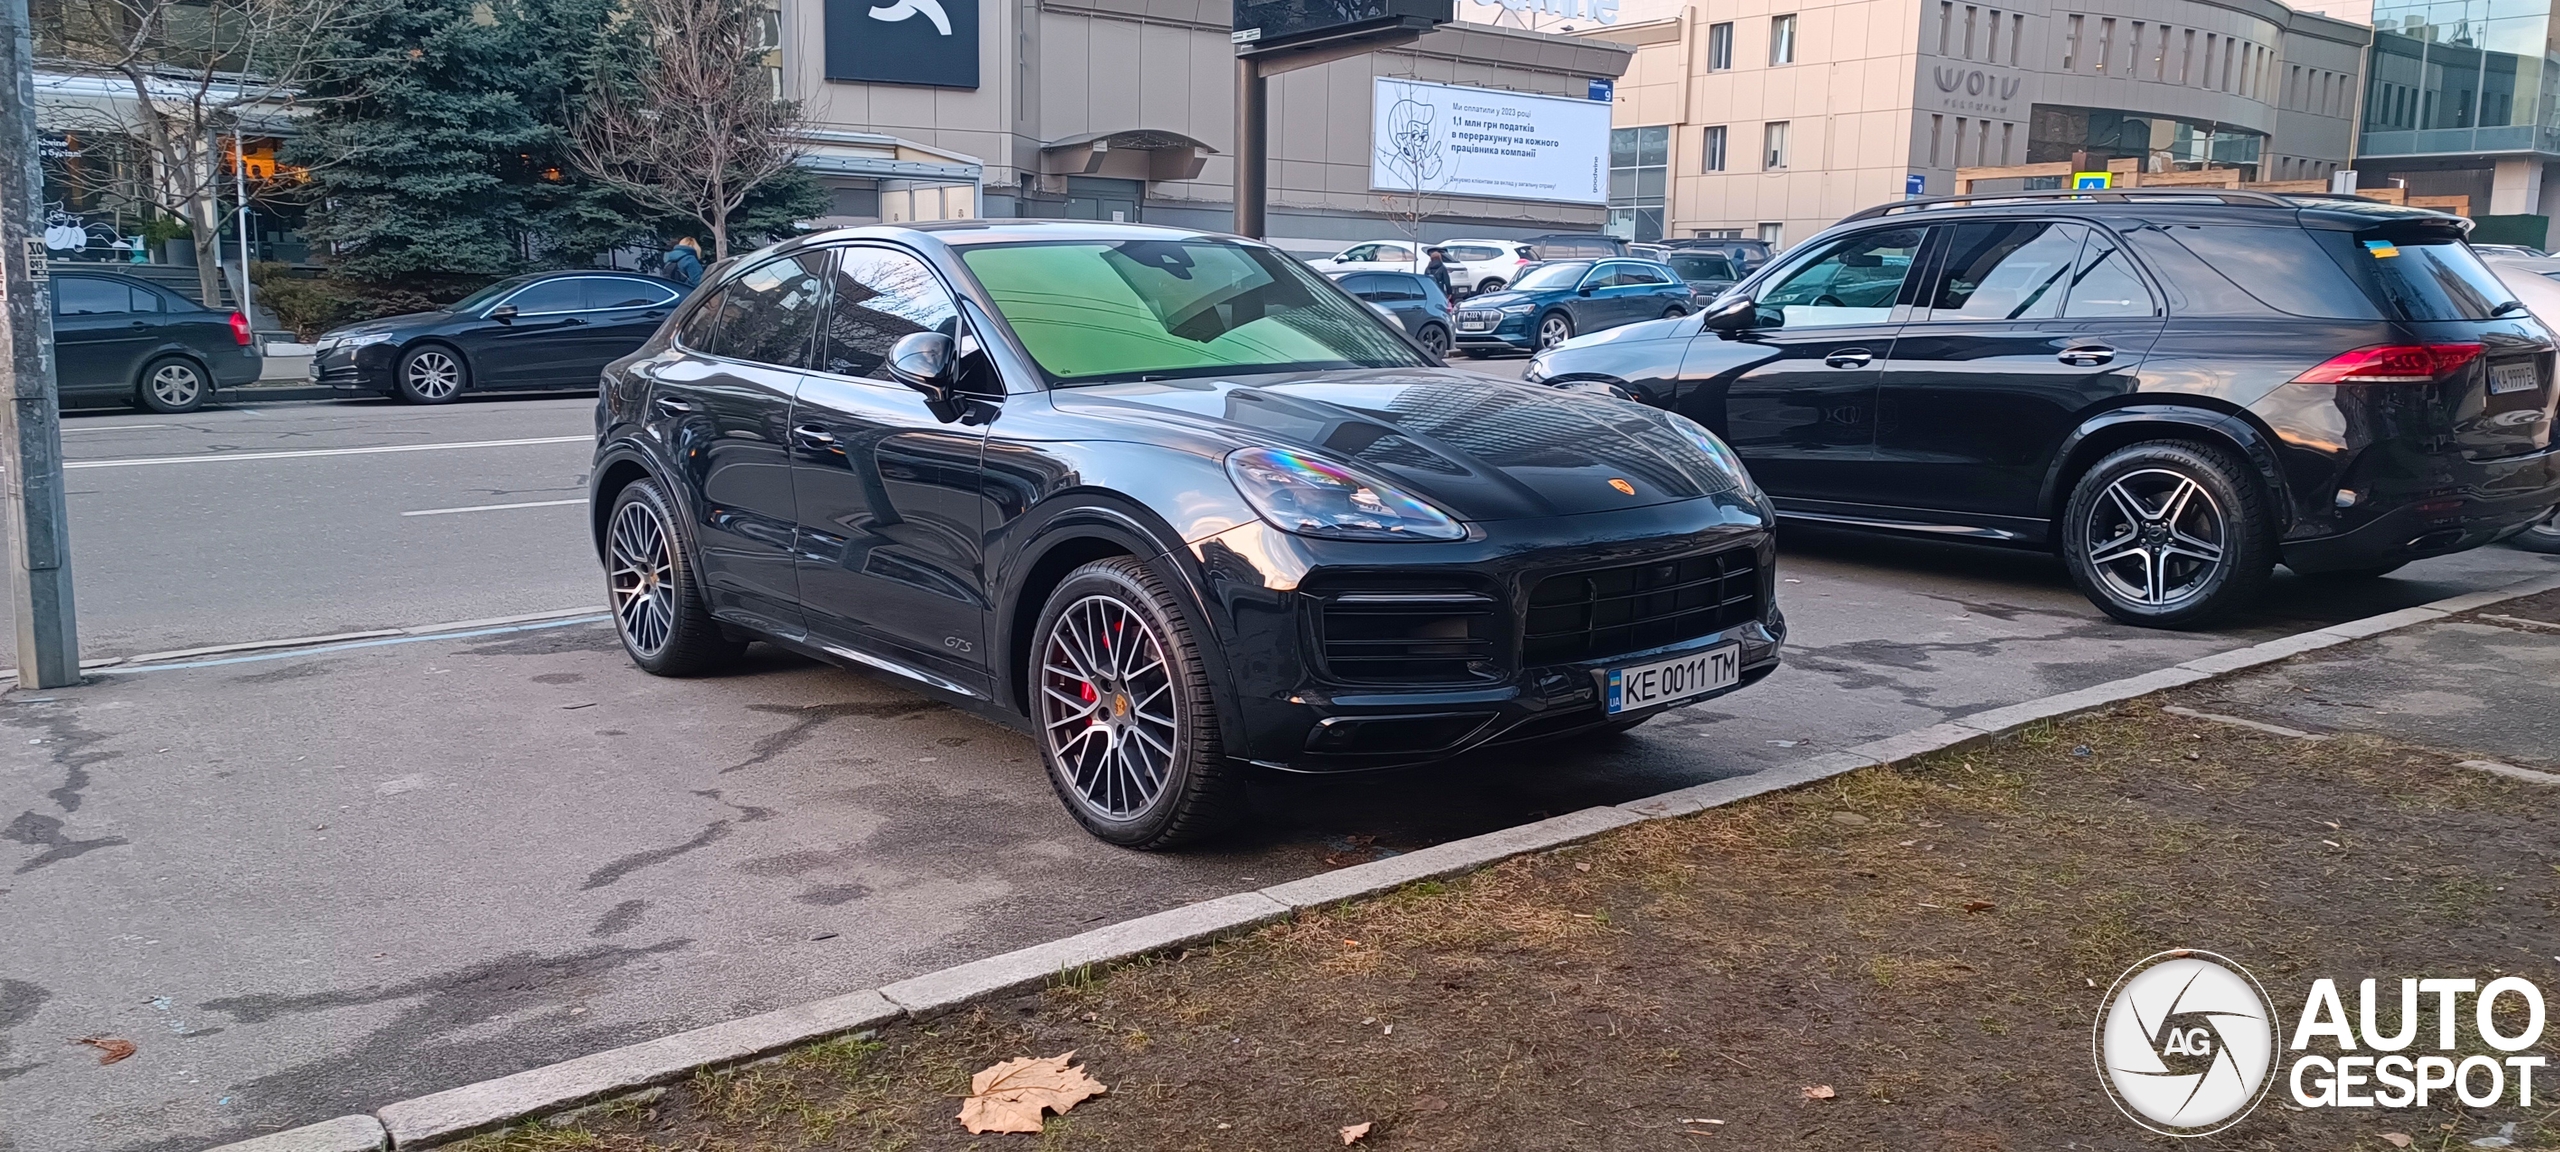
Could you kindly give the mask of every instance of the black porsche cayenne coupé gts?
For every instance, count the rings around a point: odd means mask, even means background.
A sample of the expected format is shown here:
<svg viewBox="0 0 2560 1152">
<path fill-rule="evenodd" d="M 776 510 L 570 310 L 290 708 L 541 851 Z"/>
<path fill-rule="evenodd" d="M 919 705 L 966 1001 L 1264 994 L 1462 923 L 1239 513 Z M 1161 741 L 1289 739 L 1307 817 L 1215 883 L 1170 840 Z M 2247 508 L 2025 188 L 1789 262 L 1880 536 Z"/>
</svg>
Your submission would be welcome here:
<svg viewBox="0 0 2560 1152">
<path fill-rule="evenodd" d="M 1208 833 L 1239 812 L 1244 766 L 1323 772 L 1426 761 L 1497 743 L 1615 728 L 1751 683 L 1775 669 L 1785 628 L 1774 600 L 1772 509 L 1726 446 L 1687 418 L 1617 399 L 1505 383 L 1446 368 L 1376 314 L 1297 261 L 1249 240 L 1134 225 L 1005 221 L 855 229 L 800 238 L 736 261 L 705 284 L 645 347 L 607 368 L 599 404 L 591 521 L 623 643 L 640 667 L 665 676 L 707 672 L 756 639 L 898 675 L 941 697 L 1032 729 L 1060 798 L 1086 828 L 1115 844 L 1159 848 Z"/>
</svg>

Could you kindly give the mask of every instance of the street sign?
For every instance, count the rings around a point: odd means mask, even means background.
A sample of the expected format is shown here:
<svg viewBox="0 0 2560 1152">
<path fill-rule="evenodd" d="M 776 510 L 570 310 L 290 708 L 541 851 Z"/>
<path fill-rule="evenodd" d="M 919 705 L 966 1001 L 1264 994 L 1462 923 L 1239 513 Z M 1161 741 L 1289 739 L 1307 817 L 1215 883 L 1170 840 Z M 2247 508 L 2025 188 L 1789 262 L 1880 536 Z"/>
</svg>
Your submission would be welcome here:
<svg viewBox="0 0 2560 1152">
<path fill-rule="evenodd" d="M 2074 190 L 2089 189 L 2106 189 L 2112 187 L 2112 173 L 2107 171 L 2073 173 L 2073 186 Z"/>
<path fill-rule="evenodd" d="M 1614 101 L 1614 84 L 1612 80 L 1595 78 L 1588 81 L 1587 95 L 1589 100 L 1598 102 L 1609 103 Z"/>
<path fill-rule="evenodd" d="M 1910 173 L 1906 175 L 1905 190 L 1905 199 L 1914 199 L 1923 197 L 1926 193 L 1926 175 L 1919 173 Z"/>
</svg>

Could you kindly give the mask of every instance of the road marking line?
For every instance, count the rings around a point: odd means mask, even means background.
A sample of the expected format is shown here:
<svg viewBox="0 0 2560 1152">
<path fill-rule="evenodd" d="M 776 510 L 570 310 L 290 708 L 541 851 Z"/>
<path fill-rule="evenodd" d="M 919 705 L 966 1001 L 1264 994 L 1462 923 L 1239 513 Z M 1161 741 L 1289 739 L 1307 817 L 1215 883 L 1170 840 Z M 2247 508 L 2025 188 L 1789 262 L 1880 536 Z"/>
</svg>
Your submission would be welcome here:
<svg viewBox="0 0 2560 1152">
<path fill-rule="evenodd" d="M 69 426 L 64 427 L 60 430 L 65 434 L 77 432 L 125 431 L 149 429 L 164 429 L 176 426 L 167 424 L 133 424 L 129 425 L 103 425 Z"/>
<path fill-rule="evenodd" d="M 590 434 L 486 441 L 261 452 L 221 453 L 189 456 L 111 459 L 70 461 L 63 466 L 67 469 L 121 467 L 225 461 L 268 460 L 463 449 L 556 444 L 594 441 Z"/>
<path fill-rule="evenodd" d="M 464 513 L 587 504 L 586 498 L 568 499 L 474 506 L 453 507 L 400 512 L 401 517 L 414 517 Z"/>
</svg>

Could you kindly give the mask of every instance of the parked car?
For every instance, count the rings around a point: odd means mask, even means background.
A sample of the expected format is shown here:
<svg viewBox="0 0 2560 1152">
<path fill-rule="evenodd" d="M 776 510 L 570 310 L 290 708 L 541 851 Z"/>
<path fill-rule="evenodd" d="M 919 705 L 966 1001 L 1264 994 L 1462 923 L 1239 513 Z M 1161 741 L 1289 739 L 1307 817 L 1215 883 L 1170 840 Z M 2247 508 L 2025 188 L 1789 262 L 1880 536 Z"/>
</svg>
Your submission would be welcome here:
<svg viewBox="0 0 2560 1152">
<path fill-rule="evenodd" d="M 2473 245 L 2475 251 L 2546 328 L 2560 333 L 2560 258 L 2545 257 L 2537 249 L 2505 245 Z M 2509 541 L 2518 548 L 2545 553 L 2560 553 L 2560 508 Z"/>
<path fill-rule="evenodd" d="M 1329 275 L 1346 272 L 1371 271 L 1418 271 L 1426 261 L 1422 253 L 1425 246 L 1408 239 L 1357 243 L 1328 259 L 1311 261 L 1312 266 Z"/>
<path fill-rule="evenodd" d="M 218 392 L 258 380 L 262 362 L 247 318 L 239 312 L 210 309 L 138 278 L 109 272 L 57 269 L 51 274 L 57 385 L 62 403 L 125 403 L 163 414 L 195 410 Z"/>
<path fill-rule="evenodd" d="M 2278 561 L 2307 576 L 2360 579 L 2520 533 L 2560 502 L 2560 455 L 2552 444 L 2553 335 L 2463 244 L 2466 220 L 2359 200 L 2228 191 L 2120 191 L 1900 202 L 1863 211 L 1784 256 L 1687 322 L 1641 324 L 1578 340 L 1537 358 L 1528 377 L 1552 385 L 1612 390 L 1687 414 L 1727 438 L 1790 517 L 1813 522 L 2058 550 L 2089 599 L 2119 620 L 2155 626 L 2192 626 L 2251 602 Z"/>
<path fill-rule="evenodd" d="M 1625 257 L 1628 253 L 1626 242 L 1601 234 L 1549 234 L 1531 237 L 1516 243 L 1530 248 L 1535 259 L 1539 261 Z"/>
<path fill-rule="evenodd" d="M 1415 272 L 1353 272 L 1333 275 L 1333 279 L 1347 292 L 1376 306 L 1399 324 L 1436 358 L 1444 357 L 1451 349 L 1450 304 L 1434 280 Z"/>
<path fill-rule="evenodd" d="M 1711 300 L 1740 281 L 1744 273 L 1723 253 L 1672 249 L 1661 261 L 1677 275 L 1700 301 Z"/>
<path fill-rule="evenodd" d="M 605 365 L 642 345 L 688 290 L 683 284 L 638 274 L 607 271 L 568 271 L 525 275 L 497 281 L 439 310 L 371 320 L 327 332 L 318 341 L 309 372 L 312 381 L 343 391 L 379 393 L 417 404 L 443 404 L 468 391 L 594 388 Z"/>
<path fill-rule="evenodd" d="M 1768 241 L 1735 237 L 1691 237 L 1663 241 L 1666 254 L 1685 252 L 1719 254 L 1732 261 L 1738 274 L 1746 275 L 1769 263 L 1775 256 L 1774 250 Z"/>
<path fill-rule="evenodd" d="M 1530 351 L 1557 346 L 1578 333 L 1594 332 L 1634 322 L 1687 315 L 1698 306 L 1689 288 L 1670 267 L 1655 262 L 1626 259 L 1591 261 L 1561 261 L 1536 265 L 1504 291 L 1469 298 L 1457 311 L 1455 346 L 1468 356 L 1480 358 L 1496 351 Z"/>
<path fill-rule="evenodd" d="M 593 535 L 622 644 L 639 668 L 661 675 L 702 674 L 736 658 L 748 638 L 891 675 L 939 698 L 1029 728 L 1062 803 L 1085 828 L 1111 843 L 1155 849 L 1208 834 L 1239 813 L 1247 765 L 1330 772 L 1448 758 L 1491 744 L 1618 729 L 1756 681 L 1775 668 L 1785 629 L 1776 601 L 1771 511 L 1721 444 L 1685 417 L 1446 369 L 1304 264 L 1258 242 L 1129 223 L 995 220 L 831 230 L 770 247 L 715 275 L 643 348 L 606 369 L 591 485 Z"/>
<path fill-rule="evenodd" d="M 1428 243 L 1399 240 L 1358 243 L 1328 259 L 1312 261 L 1312 266 L 1329 275 L 1362 271 L 1421 272 L 1427 264 L 1429 248 L 1441 247 L 1448 263 L 1453 292 L 1459 296 L 1500 289 L 1522 269 L 1536 261 L 1529 247 L 1514 241 L 1459 239 Z"/>
</svg>

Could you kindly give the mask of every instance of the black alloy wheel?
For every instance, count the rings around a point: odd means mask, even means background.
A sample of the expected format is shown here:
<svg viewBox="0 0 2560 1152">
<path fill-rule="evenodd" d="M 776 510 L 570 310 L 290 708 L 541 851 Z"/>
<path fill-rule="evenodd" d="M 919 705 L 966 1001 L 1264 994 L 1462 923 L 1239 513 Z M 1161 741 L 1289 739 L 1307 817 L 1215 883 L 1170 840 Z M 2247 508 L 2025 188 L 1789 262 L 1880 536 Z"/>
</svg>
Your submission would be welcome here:
<svg viewBox="0 0 2560 1152">
<path fill-rule="evenodd" d="M 137 385 L 137 396 L 141 407 L 156 413 L 171 414 L 190 412 L 200 407 L 210 395 L 211 387 L 203 369 L 191 360 L 172 356 L 152 361 L 144 367 Z"/>
<path fill-rule="evenodd" d="M 1451 348 L 1451 337 L 1446 329 L 1436 324 L 1426 324 L 1416 336 L 1417 341 L 1435 358 L 1445 359 Z"/>
<path fill-rule="evenodd" d="M 2193 627 L 2252 601 L 2263 587 L 2274 564 L 2275 550 L 2266 497 L 2245 464 L 2224 449 L 2184 441 L 2151 441 L 2121 448 L 2099 461 L 2076 483 L 2064 517 L 2061 548 L 2077 585 L 2097 606 L 2122 622 L 2155 627 Z"/>
<path fill-rule="evenodd" d="M 1161 850 L 1211 834 L 1232 823 L 1242 810 L 1242 779 L 1226 757 L 1204 667 L 1189 626 L 1169 587 L 1140 561 L 1125 557 L 1097 561 L 1075 570 L 1052 593 L 1034 632 L 1030 682 L 1043 759 L 1054 788 L 1071 814 L 1093 835 L 1124 847 Z"/>
<path fill-rule="evenodd" d="M 400 398 L 413 404 L 441 404 L 451 400 L 469 385 L 470 368 L 459 350 L 440 344 L 424 344 L 407 352 L 401 357 L 396 370 L 396 388 Z"/>
<path fill-rule="evenodd" d="M 676 533 L 674 508 L 655 480 L 642 479 L 627 486 L 617 495 L 607 527 L 605 556 L 609 604 L 620 640 L 635 664 L 654 675 L 691 676 L 716 670 L 735 660 L 745 645 L 728 637 L 709 614 L 687 552 Z"/>
<path fill-rule="evenodd" d="M 1572 319 L 1566 314 L 1560 311 L 1548 313 L 1538 323 L 1536 347 L 1541 350 L 1553 348 L 1571 338 L 1574 333 Z"/>
<path fill-rule="evenodd" d="M 2555 508 L 2552 513 L 2522 533 L 2512 538 L 2511 542 L 2518 548 L 2534 552 L 2560 554 L 2560 508 Z"/>
</svg>

